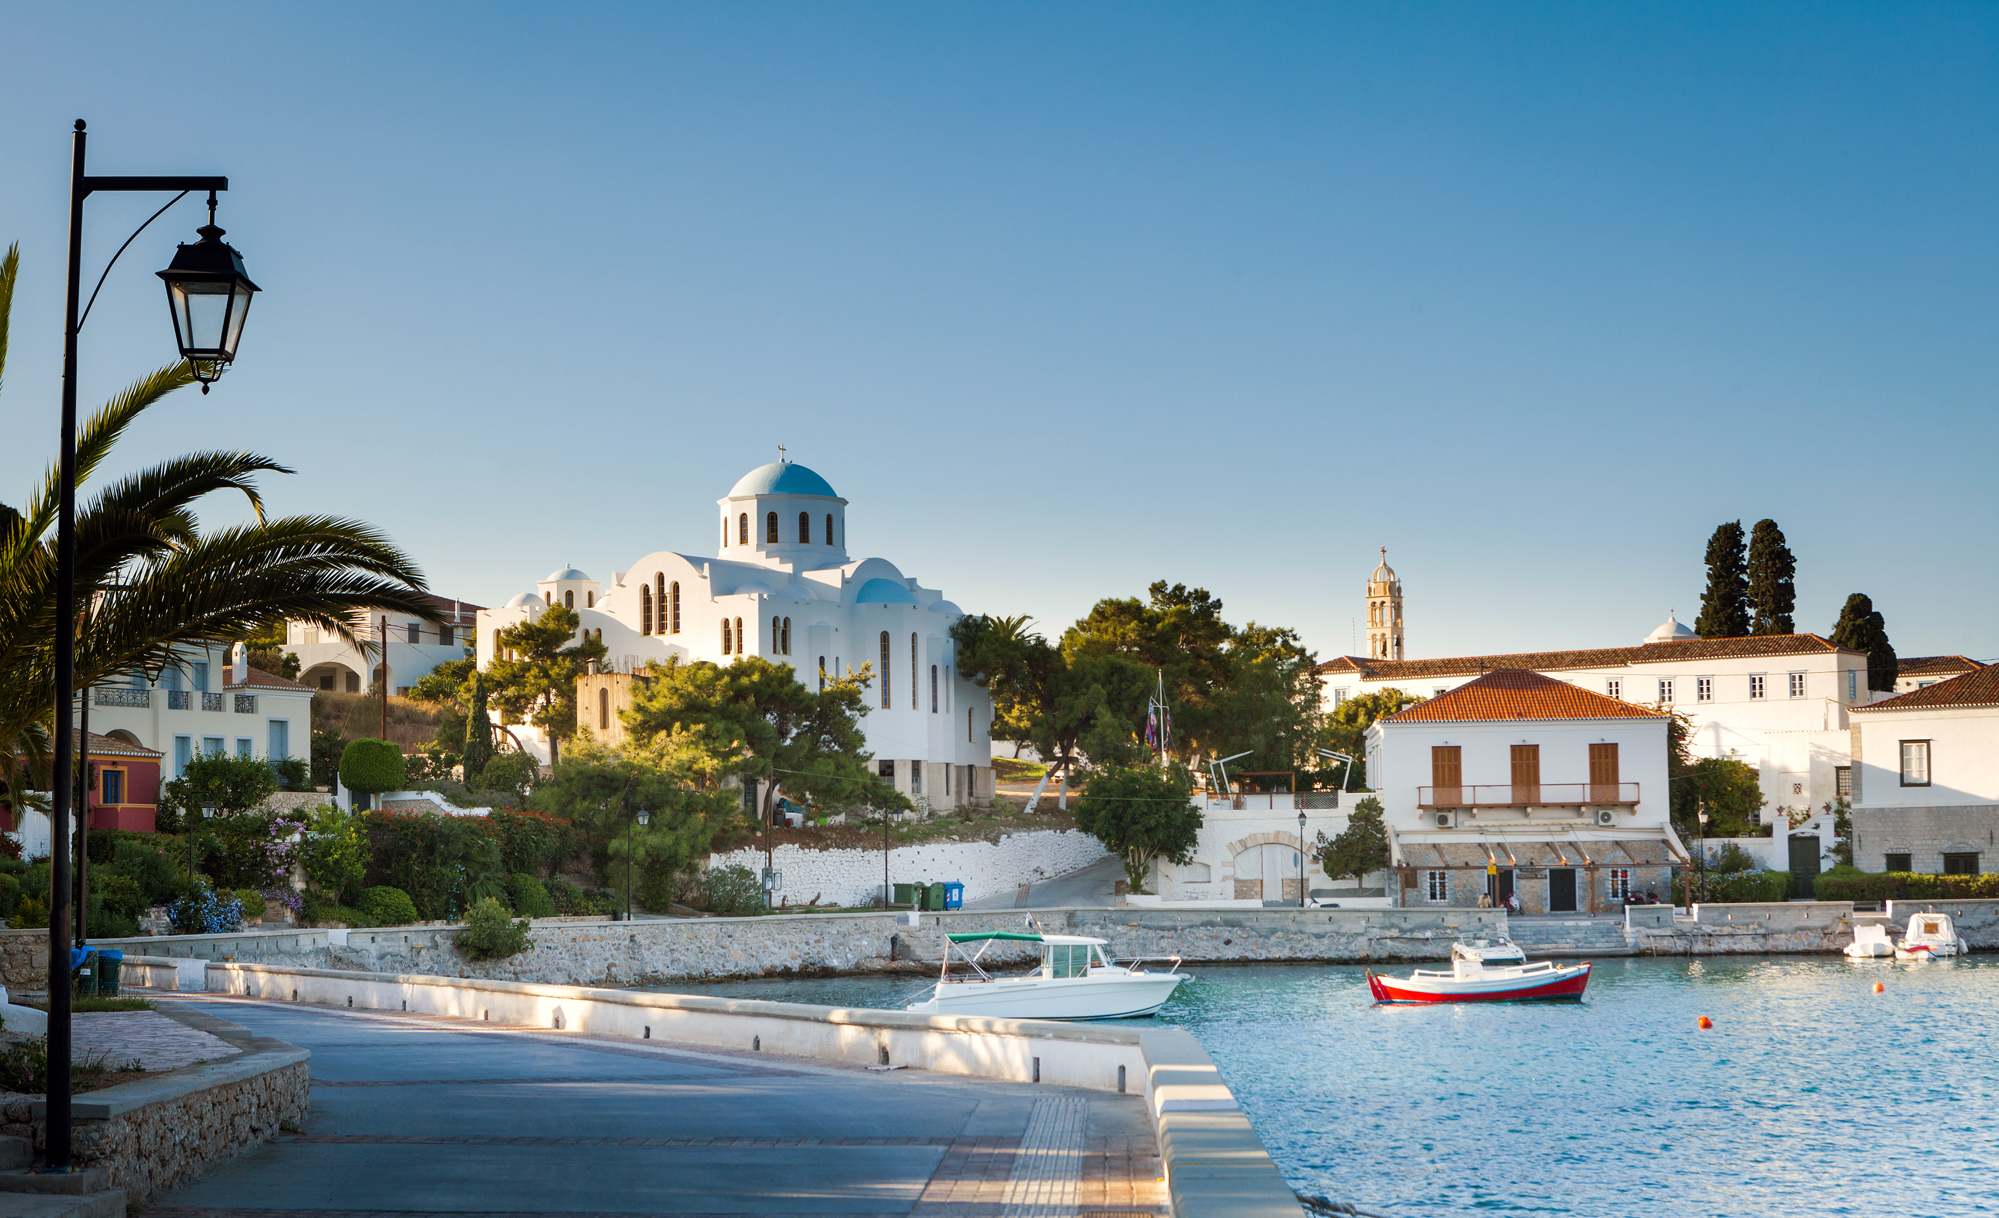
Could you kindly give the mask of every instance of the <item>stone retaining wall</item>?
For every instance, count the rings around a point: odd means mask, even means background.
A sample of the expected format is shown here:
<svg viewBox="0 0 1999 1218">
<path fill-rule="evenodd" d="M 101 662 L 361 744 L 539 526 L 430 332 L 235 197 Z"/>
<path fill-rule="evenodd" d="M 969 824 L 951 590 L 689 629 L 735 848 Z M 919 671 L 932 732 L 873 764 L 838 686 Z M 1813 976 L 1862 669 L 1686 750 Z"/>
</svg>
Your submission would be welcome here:
<svg viewBox="0 0 1999 1218">
<path fill-rule="evenodd" d="M 1934 900 L 1894 900 L 1886 903 L 1886 914 L 1891 926 L 1899 930 L 1907 927 L 1909 918 L 1918 913 L 1934 911 L 1949 914 L 1958 934 L 1972 950 L 1999 950 L 1999 900 L 1969 900 L 1938 899 Z"/>
<path fill-rule="evenodd" d="M 47 987 L 48 971 L 49 934 L 46 928 L 0 930 L 0 985 L 12 992 L 44 991 Z"/>
</svg>

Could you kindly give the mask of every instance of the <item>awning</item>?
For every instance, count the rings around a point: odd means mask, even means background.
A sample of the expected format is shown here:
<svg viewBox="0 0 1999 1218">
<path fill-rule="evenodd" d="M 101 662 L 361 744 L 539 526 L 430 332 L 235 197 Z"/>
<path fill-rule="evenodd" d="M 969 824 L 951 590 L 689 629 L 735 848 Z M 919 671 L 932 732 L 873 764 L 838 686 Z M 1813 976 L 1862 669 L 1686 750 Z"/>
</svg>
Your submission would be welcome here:
<svg viewBox="0 0 1999 1218">
<path fill-rule="evenodd" d="M 1391 833 L 1393 864 L 1421 868 L 1549 867 L 1562 868 L 1609 867 L 1613 868 L 1684 865 L 1689 861 L 1666 831 L 1657 836 L 1635 835 L 1627 829 L 1621 831 L 1529 832 L 1512 833 L 1421 830 Z"/>
</svg>

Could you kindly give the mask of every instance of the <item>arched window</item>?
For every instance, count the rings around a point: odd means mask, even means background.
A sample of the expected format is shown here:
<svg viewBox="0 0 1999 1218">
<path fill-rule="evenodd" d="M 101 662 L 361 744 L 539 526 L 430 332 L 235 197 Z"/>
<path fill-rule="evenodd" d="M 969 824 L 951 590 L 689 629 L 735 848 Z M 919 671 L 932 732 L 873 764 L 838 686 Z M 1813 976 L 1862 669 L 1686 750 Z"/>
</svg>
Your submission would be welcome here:
<svg viewBox="0 0 1999 1218">
<path fill-rule="evenodd" d="M 915 710 L 920 708 L 918 689 L 918 635 L 912 631 L 911 638 L 911 690 L 910 709 Z"/>
<path fill-rule="evenodd" d="M 501 630 L 495 629 L 493 633 L 493 640 L 491 652 L 491 658 L 495 660 L 504 658 L 504 648 L 501 641 Z"/>
<path fill-rule="evenodd" d="M 650 589 L 642 584 L 640 588 L 640 605 L 641 631 L 642 635 L 651 635 L 653 631 L 653 603 Z"/>
<path fill-rule="evenodd" d="M 783 620 L 781 653 L 787 656 L 791 655 L 791 623 L 789 618 Z"/>
<path fill-rule="evenodd" d="M 882 631 L 880 637 L 880 662 L 881 666 L 880 683 L 880 703 L 883 708 L 890 708 L 892 704 L 890 677 L 891 653 L 891 643 L 889 631 Z"/>
<path fill-rule="evenodd" d="M 599 729 L 608 732 L 610 715 L 610 694 L 608 688 L 599 687 L 598 696 L 598 707 Z"/>
<path fill-rule="evenodd" d="M 743 620 L 740 616 L 735 619 L 736 647 L 736 654 L 741 655 L 746 653 L 747 639 L 743 624 Z"/>
<path fill-rule="evenodd" d="M 798 540 L 800 544 L 810 544 L 810 517 L 809 512 L 800 512 L 798 520 Z"/>
<path fill-rule="evenodd" d="M 545 604 L 551 606 L 552 606 L 552 592 L 545 592 L 544 595 Z"/>
<path fill-rule="evenodd" d="M 826 659 L 823 655 L 818 658 L 818 689 L 821 693 L 824 691 L 826 680 Z"/>
<path fill-rule="evenodd" d="M 766 528 L 766 543 L 776 545 L 779 541 L 779 532 L 778 515 L 775 511 L 767 513 Z"/>
<path fill-rule="evenodd" d="M 729 531 L 727 518 L 724 516 L 721 523 L 721 544 L 725 549 L 729 544 Z"/>
<path fill-rule="evenodd" d="M 783 654 L 781 627 L 779 617 L 774 616 L 772 622 L 772 641 L 777 654 Z"/>
<path fill-rule="evenodd" d="M 655 620 L 656 633 L 663 635 L 668 632 L 668 606 L 667 593 L 663 573 L 655 572 L 653 586 L 655 590 L 655 603 L 657 607 L 657 616 Z"/>
<path fill-rule="evenodd" d="M 931 665 L 930 672 L 931 713 L 938 713 L 939 708 L 938 697 L 938 669 L 937 665 Z"/>
<path fill-rule="evenodd" d="M 967 739 L 968 743 L 974 742 L 974 707 L 967 706 Z"/>
<path fill-rule="evenodd" d="M 732 634 L 729 619 L 724 617 L 721 628 L 721 644 L 722 654 L 727 655 L 732 654 Z"/>
<path fill-rule="evenodd" d="M 671 603 L 669 620 L 671 633 L 678 634 L 681 630 L 681 608 L 680 585 L 676 580 L 670 586 L 670 599 Z"/>
<path fill-rule="evenodd" d="M 830 546 L 835 545 L 834 528 L 834 518 L 832 514 L 828 513 L 825 519 L 825 545 Z"/>
<path fill-rule="evenodd" d="M 748 517 L 746 512 L 739 515 L 738 528 L 738 544 L 748 545 Z"/>
<path fill-rule="evenodd" d="M 586 591 L 586 608 L 594 608 L 594 592 Z"/>
<path fill-rule="evenodd" d="M 565 591 L 565 608 L 573 610 L 574 606 L 574 596 L 573 591 Z"/>
</svg>

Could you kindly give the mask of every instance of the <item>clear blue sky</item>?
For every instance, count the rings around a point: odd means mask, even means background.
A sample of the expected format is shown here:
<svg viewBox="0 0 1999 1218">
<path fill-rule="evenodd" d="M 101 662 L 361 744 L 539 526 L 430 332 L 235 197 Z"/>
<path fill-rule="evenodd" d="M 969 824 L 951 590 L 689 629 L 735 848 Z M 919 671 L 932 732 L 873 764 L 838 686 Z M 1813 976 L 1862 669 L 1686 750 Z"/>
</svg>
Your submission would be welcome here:
<svg viewBox="0 0 1999 1218">
<path fill-rule="evenodd" d="M 1032 5 L 5 5 L 0 7 L 0 239 L 23 243 L 24 270 L 0 415 L 0 497 L 17 503 L 54 446 L 69 122 L 88 118 L 97 173 L 227 172 L 222 221 L 262 287 L 237 366 L 210 396 L 176 395 L 125 448 L 128 465 L 203 446 L 250 446 L 298 468 L 268 485 L 273 510 L 348 512 L 382 525 L 418 557 L 439 593 L 495 605 L 565 562 L 603 578 L 655 547 L 712 553 L 714 499 L 782 444 L 848 496 L 852 550 L 890 558 L 972 611 L 1031 614 L 1052 628 L 1159 577 L 1210 588 L 1233 618 L 1294 625 L 1323 656 L 1348 651 L 1365 577 L 1383 543 L 1407 585 L 1412 656 L 1634 643 L 1672 607 L 1694 617 L 1705 537 L 1720 520 L 1777 518 L 1799 558 L 1799 628 L 1827 631 L 1847 592 L 1871 593 L 1902 653 L 1999 655 L 1999 499 L 1993 474 L 1999 333 L 1999 7 L 1990 4 Z M 86 403 L 172 355 L 157 270 L 201 219 L 190 198 L 133 245 L 84 333 Z M 86 246 L 93 274 L 155 201 L 94 200 Z"/>
</svg>

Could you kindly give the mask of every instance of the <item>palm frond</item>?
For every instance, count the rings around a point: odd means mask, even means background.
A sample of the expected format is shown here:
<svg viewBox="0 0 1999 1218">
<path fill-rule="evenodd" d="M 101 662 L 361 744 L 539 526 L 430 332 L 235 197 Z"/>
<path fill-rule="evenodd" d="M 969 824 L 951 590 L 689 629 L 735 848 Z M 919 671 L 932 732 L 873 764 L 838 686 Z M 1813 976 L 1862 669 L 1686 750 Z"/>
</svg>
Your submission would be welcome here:
<svg viewBox="0 0 1999 1218">
<path fill-rule="evenodd" d="M 76 458 L 77 485 L 83 485 L 133 421 L 145 410 L 166 395 L 195 381 L 185 361 L 159 369 L 131 384 L 87 420 L 78 431 Z M 53 526 L 60 503 L 60 466 L 52 464 L 39 490 L 23 511 L 32 538 L 40 538 Z"/>
<path fill-rule="evenodd" d="M 4 258 L 0 258 L 0 385 L 4 385 L 4 375 L 7 353 L 12 301 L 18 273 L 19 257 L 19 246 L 16 242 L 10 245 Z"/>
</svg>

